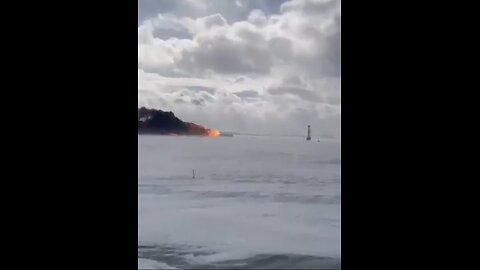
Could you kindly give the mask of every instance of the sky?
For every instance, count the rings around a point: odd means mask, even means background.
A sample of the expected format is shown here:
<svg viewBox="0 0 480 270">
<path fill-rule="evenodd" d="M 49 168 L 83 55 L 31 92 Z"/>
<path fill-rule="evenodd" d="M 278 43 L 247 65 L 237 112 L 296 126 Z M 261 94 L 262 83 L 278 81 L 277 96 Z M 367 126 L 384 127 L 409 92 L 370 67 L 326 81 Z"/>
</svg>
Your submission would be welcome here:
<svg viewBox="0 0 480 270">
<path fill-rule="evenodd" d="M 312 125 L 312 137 L 340 138 L 341 98 L 340 48 L 341 24 L 340 0 L 138 0 L 138 105 L 174 112 L 180 119 L 223 131 L 263 134 L 294 135 L 306 135 L 306 125 Z"/>
</svg>

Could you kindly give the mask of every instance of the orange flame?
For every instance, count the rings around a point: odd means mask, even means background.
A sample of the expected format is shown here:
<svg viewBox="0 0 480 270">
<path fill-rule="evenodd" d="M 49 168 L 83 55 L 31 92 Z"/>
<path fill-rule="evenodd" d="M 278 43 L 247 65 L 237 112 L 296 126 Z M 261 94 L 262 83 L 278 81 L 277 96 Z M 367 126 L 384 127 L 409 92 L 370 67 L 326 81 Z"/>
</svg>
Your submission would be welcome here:
<svg viewBox="0 0 480 270">
<path fill-rule="evenodd" d="M 212 137 L 216 137 L 220 136 L 220 132 L 218 130 L 214 129 L 209 129 L 205 128 L 202 126 L 192 123 L 187 123 L 187 130 L 188 128 L 187 134 L 190 135 L 205 136 Z"/>
<path fill-rule="evenodd" d="M 218 130 L 214 129 L 207 129 L 207 136 L 210 137 L 215 137 L 220 136 L 220 132 Z"/>
</svg>

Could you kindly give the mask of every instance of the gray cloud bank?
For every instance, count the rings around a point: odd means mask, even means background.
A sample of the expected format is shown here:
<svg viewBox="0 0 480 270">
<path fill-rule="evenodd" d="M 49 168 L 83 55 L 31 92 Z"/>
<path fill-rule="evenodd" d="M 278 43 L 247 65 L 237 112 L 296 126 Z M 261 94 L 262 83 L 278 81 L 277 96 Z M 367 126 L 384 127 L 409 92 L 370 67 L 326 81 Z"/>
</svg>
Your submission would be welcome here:
<svg viewBox="0 0 480 270">
<path fill-rule="evenodd" d="M 163 0 L 157 1 L 139 0 L 138 51 L 138 105 L 174 111 L 180 118 L 222 130 L 300 135 L 304 134 L 306 125 L 311 124 L 316 136 L 340 137 L 340 113 L 341 109 L 340 94 L 340 1 L 332 0 L 253 1 L 231 0 L 218 1 L 184 0 Z"/>
</svg>

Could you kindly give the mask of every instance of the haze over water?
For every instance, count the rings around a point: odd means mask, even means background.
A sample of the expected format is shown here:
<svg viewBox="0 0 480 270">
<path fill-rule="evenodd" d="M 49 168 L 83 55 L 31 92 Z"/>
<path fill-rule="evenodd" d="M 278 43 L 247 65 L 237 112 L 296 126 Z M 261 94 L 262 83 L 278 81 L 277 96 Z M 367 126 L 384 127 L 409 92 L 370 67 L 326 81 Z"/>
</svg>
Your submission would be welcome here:
<svg viewBox="0 0 480 270">
<path fill-rule="evenodd" d="M 207 138 L 209 137 L 167 136 L 138 136 L 138 269 L 247 268 L 340 268 L 340 141 L 306 142 L 304 138 L 294 137 L 260 137 L 246 136 Z M 191 178 L 195 168 L 195 179 Z"/>
</svg>

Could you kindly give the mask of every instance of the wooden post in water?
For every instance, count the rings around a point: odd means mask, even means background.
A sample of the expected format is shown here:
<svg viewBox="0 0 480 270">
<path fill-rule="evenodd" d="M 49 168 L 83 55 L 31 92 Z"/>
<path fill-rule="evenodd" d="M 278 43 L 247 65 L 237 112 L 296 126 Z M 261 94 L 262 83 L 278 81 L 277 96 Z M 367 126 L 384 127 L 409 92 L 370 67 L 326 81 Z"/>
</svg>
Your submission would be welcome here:
<svg viewBox="0 0 480 270">
<path fill-rule="evenodd" d="M 192 172 L 192 179 L 195 179 L 195 169 L 193 169 Z"/>
</svg>

